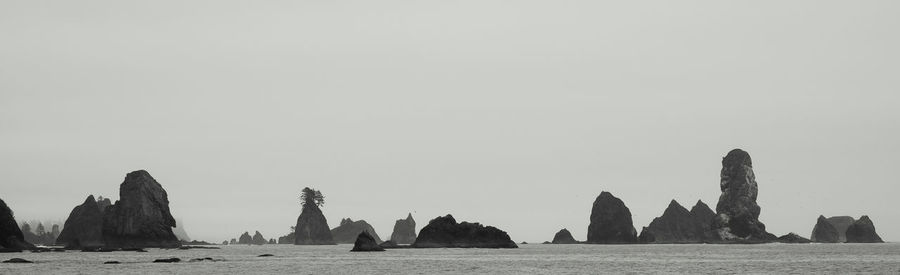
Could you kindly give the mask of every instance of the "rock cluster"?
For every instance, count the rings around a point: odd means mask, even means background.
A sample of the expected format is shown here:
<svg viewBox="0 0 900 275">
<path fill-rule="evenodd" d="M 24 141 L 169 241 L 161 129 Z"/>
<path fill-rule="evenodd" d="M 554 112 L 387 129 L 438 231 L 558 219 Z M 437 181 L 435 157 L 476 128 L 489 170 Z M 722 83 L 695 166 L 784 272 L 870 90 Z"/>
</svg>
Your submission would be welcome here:
<svg viewBox="0 0 900 275">
<path fill-rule="evenodd" d="M 484 226 L 478 223 L 471 223 L 465 222 L 459 223 L 449 214 L 443 217 L 438 217 L 432 220 L 420 231 L 416 241 L 411 246 L 415 248 L 438 248 L 442 247 L 463 248 L 519 248 L 506 232 L 491 226 Z"/>
<path fill-rule="evenodd" d="M 410 212 L 406 219 L 400 219 L 396 220 L 390 240 L 397 244 L 411 244 L 415 242 L 416 238 L 416 223 Z"/>
<path fill-rule="evenodd" d="M 720 188 L 722 192 L 719 199 L 716 209 L 717 214 L 712 224 L 712 229 L 716 232 L 718 239 L 722 241 L 763 242 L 774 241 L 775 236 L 767 232 L 763 223 L 758 220 L 760 213 L 760 207 L 757 203 L 758 187 L 752 167 L 752 161 L 748 152 L 738 149 L 734 149 L 725 156 L 722 161 Z"/>
<path fill-rule="evenodd" d="M 0 250 L 8 250 L 10 251 L 32 249 L 36 246 L 25 241 L 24 236 L 15 219 L 13 212 L 1 198 L 0 200 Z"/>
<path fill-rule="evenodd" d="M 587 243 L 606 244 L 637 243 L 637 235 L 634 227 L 630 210 L 625 206 L 624 202 L 610 193 L 603 191 L 596 199 L 593 204 L 587 236 Z"/>
<path fill-rule="evenodd" d="M 355 243 L 357 240 L 360 233 L 367 232 L 375 239 L 376 243 L 381 243 L 382 241 L 378 236 L 373 227 L 364 220 L 353 221 L 351 218 L 346 218 L 341 221 L 339 226 L 331 230 L 331 235 L 336 243 L 344 244 Z"/>
<path fill-rule="evenodd" d="M 576 244 L 578 243 L 567 229 L 564 228 L 559 231 L 555 234 L 551 243 L 554 244 Z"/>
<path fill-rule="evenodd" d="M 182 245 L 171 229 L 177 224 L 170 212 L 167 193 L 157 181 L 147 172 L 143 170 L 127 173 L 125 180 L 120 186 L 120 199 L 105 209 L 102 232 L 105 246 L 116 248 L 139 247 L 160 247 L 165 248 L 178 247 Z"/>
<path fill-rule="evenodd" d="M 821 215 L 817 218 L 817 222 L 813 229 L 810 241 L 822 243 L 881 243 L 883 241 L 875 230 L 874 224 L 868 216 L 864 215 L 858 220 L 848 216 L 836 216 L 827 218 Z"/>
<path fill-rule="evenodd" d="M 714 240 L 710 230 L 711 222 L 715 214 L 706 204 L 699 200 L 689 211 L 673 199 L 664 212 L 662 216 L 654 219 L 648 226 L 643 228 L 639 238 L 642 243 L 702 243 Z"/>
</svg>

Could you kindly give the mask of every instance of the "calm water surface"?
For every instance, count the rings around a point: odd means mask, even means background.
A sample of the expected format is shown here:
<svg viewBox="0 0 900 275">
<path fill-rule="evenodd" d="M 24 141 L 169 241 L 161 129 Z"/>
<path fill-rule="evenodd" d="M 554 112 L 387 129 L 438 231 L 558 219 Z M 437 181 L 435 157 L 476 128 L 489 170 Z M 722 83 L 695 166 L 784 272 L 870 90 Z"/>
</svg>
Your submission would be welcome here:
<svg viewBox="0 0 900 275">
<path fill-rule="evenodd" d="M 149 253 L 127 252 L 93 253 L 78 252 L 22 253 L 0 253 L 0 259 L 4 260 L 15 257 L 33 260 L 35 264 L 0 264 L 0 274 L 149 274 L 164 273 L 187 274 L 222 274 L 229 273 L 252 274 L 405 274 L 465 273 L 512 274 L 534 273 L 551 274 L 639 273 L 892 273 L 900 273 L 900 244 L 773 244 L 751 245 L 544 245 L 540 244 L 520 245 L 519 249 L 399 249 L 377 253 L 350 253 L 351 245 L 320 246 L 267 245 L 263 246 L 225 246 L 217 250 L 175 250 L 149 249 Z M 176 257 L 186 260 L 180 263 L 151 263 L 154 259 Z M 224 260 L 217 262 L 186 262 L 189 258 L 210 257 Z M 120 265 L 103 265 L 103 261 L 121 261 Z M 275 257 L 256 257 L 268 253 Z"/>
</svg>

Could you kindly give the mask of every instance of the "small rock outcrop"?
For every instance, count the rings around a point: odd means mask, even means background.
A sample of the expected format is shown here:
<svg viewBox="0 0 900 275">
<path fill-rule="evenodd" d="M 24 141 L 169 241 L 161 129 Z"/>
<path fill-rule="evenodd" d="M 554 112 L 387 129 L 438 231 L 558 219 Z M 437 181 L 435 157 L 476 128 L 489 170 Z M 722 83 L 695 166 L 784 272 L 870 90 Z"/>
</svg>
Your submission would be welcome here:
<svg viewBox="0 0 900 275">
<path fill-rule="evenodd" d="M 351 251 L 354 252 L 370 252 L 385 251 L 385 249 L 378 245 L 378 243 L 374 237 L 367 231 L 362 231 L 358 236 Z"/>
<path fill-rule="evenodd" d="M 425 227 L 421 229 L 416 240 L 411 246 L 415 248 L 519 248 L 506 232 L 491 226 L 484 226 L 478 223 L 471 223 L 465 222 L 459 223 L 449 214 L 443 217 L 438 217 L 430 221 Z"/>
<path fill-rule="evenodd" d="M 673 199 L 664 212 L 662 216 L 656 218 L 646 227 L 644 227 L 639 237 L 640 241 L 644 243 L 703 243 L 711 240 L 710 224 L 715 214 L 706 204 L 698 200 L 697 204 L 689 211 Z"/>
<path fill-rule="evenodd" d="M 867 215 L 863 215 L 861 218 L 848 227 L 846 231 L 846 237 L 847 243 L 883 243 L 883 241 L 880 237 L 875 230 L 874 224 Z"/>
<path fill-rule="evenodd" d="M 564 228 L 559 231 L 555 234 L 551 243 L 556 244 L 576 244 L 578 243 L 567 229 Z"/>
<path fill-rule="evenodd" d="M 24 235 L 14 217 L 14 213 L 1 198 L 0 200 L 0 249 L 5 250 L 21 250 L 34 249 L 35 246 L 25 241 Z"/>
<path fill-rule="evenodd" d="M 809 243 L 812 241 L 811 240 L 798 235 L 792 232 L 790 233 L 777 238 L 777 242 L 784 243 Z"/>
<path fill-rule="evenodd" d="M 411 244 L 415 242 L 416 236 L 416 223 L 410 212 L 406 219 L 402 219 L 396 220 L 390 240 L 397 244 Z"/>
<path fill-rule="evenodd" d="M 104 245 L 102 232 L 103 220 L 103 214 L 100 209 L 98 204 L 93 195 L 89 195 L 82 204 L 74 208 L 65 222 L 63 229 L 56 241 L 56 245 L 61 245 L 68 249 L 80 249 L 92 247 L 101 247 Z"/>
<path fill-rule="evenodd" d="M 612 244 L 637 243 L 637 236 L 636 231 L 633 225 L 632 216 L 630 211 L 621 200 L 610 193 L 603 191 L 596 199 L 593 204 L 587 236 L 587 243 L 604 244 Z"/>
<path fill-rule="evenodd" d="M 332 235 L 326 219 L 319 206 L 324 204 L 324 200 L 317 200 L 318 197 L 324 199 L 319 191 L 307 187 L 303 189 L 302 198 L 302 211 L 296 222 L 294 237 L 294 245 L 332 245 L 336 244 Z"/>
<path fill-rule="evenodd" d="M 811 241 L 821 243 L 837 243 L 841 242 L 840 237 L 839 231 L 834 227 L 832 223 L 827 220 L 823 215 L 820 215 L 817 220 L 817 222 L 813 229 L 811 236 Z"/>
<path fill-rule="evenodd" d="M 360 233 L 365 232 L 370 233 L 377 243 L 381 243 L 382 241 L 378 236 L 373 227 L 365 221 L 363 220 L 354 221 L 348 218 L 342 220 L 339 226 L 331 230 L 331 235 L 333 236 L 333 240 L 337 243 L 344 244 L 355 243 L 357 240 Z"/>
<path fill-rule="evenodd" d="M 126 178 L 120 186 L 120 199 L 105 209 L 102 231 L 105 245 L 114 248 L 153 247 L 169 248 L 180 247 L 181 243 L 172 231 L 176 224 L 175 220 L 170 212 L 167 193 L 162 187 L 147 171 L 139 170 L 127 174 Z"/>
<path fill-rule="evenodd" d="M 763 223 L 758 220 L 760 213 L 760 207 L 757 203 L 758 187 L 752 167 L 752 161 L 748 152 L 738 149 L 734 149 L 725 156 L 722 161 L 720 188 L 722 192 L 719 199 L 716 209 L 717 214 L 712 223 L 712 227 L 720 241 L 729 242 L 766 242 L 776 240 L 775 236 L 767 232 Z"/>
</svg>

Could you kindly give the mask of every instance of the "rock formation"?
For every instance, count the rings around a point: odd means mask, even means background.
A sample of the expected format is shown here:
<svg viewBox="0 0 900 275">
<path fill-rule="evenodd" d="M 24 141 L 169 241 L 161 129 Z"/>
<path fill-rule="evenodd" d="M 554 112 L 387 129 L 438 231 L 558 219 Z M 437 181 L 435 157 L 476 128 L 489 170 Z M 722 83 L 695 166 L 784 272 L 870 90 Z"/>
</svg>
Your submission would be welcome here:
<svg viewBox="0 0 900 275">
<path fill-rule="evenodd" d="M 722 192 L 716 208 L 717 215 L 711 225 L 719 240 L 727 242 L 733 241 L 738 242 L 766 242 L 776 240 L 775 236 L 767 232 L 763 223 L 758 220 L 760 213 L 760 207 L 757 203 L 758 187 L 752 167 L 752 161 L 748 153 L 739 149 L 734 149 L 725 156 L 722 161 L 720 188 Z"/>
<path fill-rule="evenodd" d="M 811 236 L 811 241 L 821 243 L 837 243 L 842 242 L 839 237 L 840 235 L 838 230 L 834 227 L 832 223 L 827 220 L 824 216 L 820 215 L 817 220 L 817 222 L 813 229 Z"/>
<path fill-rule="evenodd" d="M 484 226 L 478 223 L 471 223 L 465 222 L 459 223 L 449 214 L 443 217 L 438 217 L 432 220 L 420 231 L 416 240 L 411 247 L 418 248 L 438 248 L 442 247 L 463 248 L 519 248 L 506 232 L 491 226 Z"/>
<path fill-rule="evenodd" d="M 99 248 L 103 246 L 102 226 L 103 224 L 103 215 L 93 195 L 89 195 L 82 204 L 74 208 L 65 222 L 63 229 L 56 241 L 56 245 L 61 245 L 69 249 Z"/>
<path fill-rule="evenodd" d="M 363 231 L 358 234 L 357 238 L 354 243 L 354 246 L 351 251 L 356 252 L 368 252 L 381 251 L 385 251 L 385 249 L 378 245 L 378 243 L 374 237 L 370 235 L 368 231 Z"/>
<path fill-rule="evenodd" d="M 256 231 L 253 237 L 252 238 L 252 244 L 259 245 L 263 245 L 267 243 L 267 241 L 259 231 Z"/>
<path fill-rule="evenodd" d="M 407 219 L 402 219 L 396 220 L 390 240 L 397 244 L 411 244 L 415 242 L 416 236 L 416 222 L 409 212 Z"/>
<path fill-rule="evenodd" d="M 126 178 L 120 186 L 120 199 L 104 210 L 103 231 L 105 246 L 113 248 L 146 247 L 180 247 L 181 243 L 174 234 L 172 230 L 176 223 L 169 210 L 169 203 L 166 191 L 162 187 L 149 173 L 143 170 L 139 170 L 127 174 Z"/>
<path fill-rule="evenodd" d="M 14 217 L 13 212 L 1 198 L 0 200 L 0 250 L 22 250 L 35 248 L 35 246 L 25 241 L 24 235 Z"/>
<path fill-rule="evenodd" d="M 253 239 L 252 238 L 249 234 L 249 232 L 244 232 L 238 239 L 238 244 L 246 244 L 248 245 L 253 243 Z"/>
<path fill-rule="evenodd" d="M 593 204 L 587 236 L 587 243 L 611 244 L 612 243 L 633 243 L 637 242 L 637 235 L 633 223 L 630 211 L 621 200 L 615 197 L 610 193 L 604 191 L 598 196 Z"/>
<path fill-rule="evenodd" d="M 711 241 L 710 226 L 711 221 L 715 214 L 706 204 L 699 200 L 690 212 L 673 199 L 661 217 L 654 219 L 648 226 L 643 228 L 639 238 L 642 243 L 701 243 Z"/>
<path fill-rule="evenodd" d="M 783 243 L 810 243 L 811 241 L 812 240 L 807 239 L 792 232 L 790 233 L 777 238 L 777 241 Z"/>
<path fill-rule="evenodd" d="M 567 229 L 564 228 L 557 232 L 554 237 L 551 243 L 556 244 L 576 244 L 578 243 Z"/>
<path fill-rule="evenodd" d="M 376 244 L 382 242 L 372 226 L 363 220 L 354 221 L 348 218 L 342 220 L 339 226 L 331 230 L 331 234 L 335 242 L 343 244 L 356 242 L 357 238 L 361 232 L 369 232 L 376 242 Z"/>
<path fill-rule="evenodd" d="M 320 203 L 315 200 L 315 194 L 322 195 L 317 191 L 307 187 L 303 191 L 304 197 L 302 211 L 297 220 L 295 231 L 295 245 L 334 245 L 335 243 L 325 217 L 319 207 Z"/>
<path fill-rule="evenodd" d="M 850 226 L 857 221 L 854 218 L 849 216 L 833 216 L 826 219 L 837 231 L 839 235 L 839 242 L 845 242 L 847 241 L 845 233 Z"/>
<path fill-rule="evenodd" d="M 883 241 L 880 237 L 876 232 L 873 222 L 870 220 L 868 216 L 864 215 L 861 218 L 848 227 L 846 231 L 846 237 L 847 243 L 883 243 Z"/>
</svg>

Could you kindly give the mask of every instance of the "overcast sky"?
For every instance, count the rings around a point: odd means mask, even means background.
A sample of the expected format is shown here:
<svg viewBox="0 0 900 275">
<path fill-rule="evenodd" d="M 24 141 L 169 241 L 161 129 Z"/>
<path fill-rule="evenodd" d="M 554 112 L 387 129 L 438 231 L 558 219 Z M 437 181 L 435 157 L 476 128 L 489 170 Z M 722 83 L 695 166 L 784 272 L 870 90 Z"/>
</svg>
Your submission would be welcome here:
<svg viewBox="0 0 900 275">
<path fill-rule="evenodd" d="M 345 217 L 368 220 L 383 239 L 389 238 L 395 220 L 412 211 L 420 229 L 433 217 L 451 213 L 458 219 L 498 226 L 518 241 L 543 242 L 563 227 L 584 241 L 593 199 L 605 189 L 623 200 L 631 210 L 638 232 L 675 198 L 689 209 L 699 198 L 716 208 L 722 156 L 735 147 L 751 153 L 759 187 L 760 218 L 775 235 L 795 232 L 808 237 L 819 215 L 870 215 L 883 239 L 896 242 L 900 231 L 897 166 L 900 161 L 900 2 L 896 1 L 451 1 L 74 1 L 0 0 L 0 197 L 12 207 L 19 220 L 62 220 L 91 193 L 118 200 L 118 187 L 127 172 L 146 168 L 168 191 L 172 211 L 193 238 L 220 242 L 259 229 L 268 239 L 287 234 L 300 212 L 299 193 L 304 186 L 320 189 L 326 197 L 325 215 L 333 228 Z"/>
</svg>

